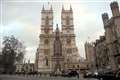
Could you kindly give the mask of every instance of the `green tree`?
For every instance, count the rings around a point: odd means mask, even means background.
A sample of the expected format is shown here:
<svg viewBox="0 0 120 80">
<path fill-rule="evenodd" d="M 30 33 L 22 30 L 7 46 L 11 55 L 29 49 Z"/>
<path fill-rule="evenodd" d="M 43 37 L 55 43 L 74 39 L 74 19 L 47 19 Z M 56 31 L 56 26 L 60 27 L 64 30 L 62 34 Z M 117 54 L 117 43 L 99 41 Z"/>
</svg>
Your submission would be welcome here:
<svg viewBox="0 0 120 80">
<path fill-rule="evenodd" d="M 18 63 L 22 63 L 23 61 L 24 56 L 25 52 L 25 46 L 16 38 L 12 35 L 13 36 L 5 36 L 3 42 L 2 57 L 3 55 L 2 63 L 3 61 L 4 70 L 6 73 L 10 73 L 15 71 L 15 64 Z"/>
</svg>

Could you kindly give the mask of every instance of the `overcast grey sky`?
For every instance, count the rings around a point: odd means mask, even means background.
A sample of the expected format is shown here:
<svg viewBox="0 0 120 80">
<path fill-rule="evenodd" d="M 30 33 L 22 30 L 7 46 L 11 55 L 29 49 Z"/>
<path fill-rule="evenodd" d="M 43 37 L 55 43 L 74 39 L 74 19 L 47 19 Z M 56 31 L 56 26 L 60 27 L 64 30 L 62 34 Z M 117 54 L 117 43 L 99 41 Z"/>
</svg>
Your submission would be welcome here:
<svg viewBox="0 0 120 80">
<path fill-rule="evenodd" d="M 74 25 L 76 37 L 76 42 L 79 50 L 79 54 L 83 57 L 85 57 L 84 44 L 87 41 L 94 41 L 99 38 L 99 36 L 104 34 L 103 23 L 102 24 L 101 14 L 105 12 L 107 12 L 109 15 L 110 18 L 112 14 L 111 15 L 110 5 L 109 7 L 110 3 L 111 2 L 115 0 L 0 0 L 1 10 L 0 11 L 0 33 L 0 40 L 1 42 L 1 38 L 6 35 L 14 35 L 23 42 L 26 46 L 26 56 L 25 56 L 27 60 L 29 59 L 33 62 L 34 62 L 36 50 L 38 46 L 39 42 L 39 38 L 41 21 L 41 14 L 40 14 L 43 4 L 44 4 L 46 9 L 49 9 L 51 4 L 53 6 L 54 14 L 54 29 L 57 22 L 59 25 L 60 28 L 61 26 L 61 6 L 64 5 L 65 9 L 69 9 L 70 5 L 70 3 L 73 9 Z M 120 4 L 120 0 L 116 0 L 119 4 Z M 49 1 L 49 5 L 48 3 Z"/>
</svg>

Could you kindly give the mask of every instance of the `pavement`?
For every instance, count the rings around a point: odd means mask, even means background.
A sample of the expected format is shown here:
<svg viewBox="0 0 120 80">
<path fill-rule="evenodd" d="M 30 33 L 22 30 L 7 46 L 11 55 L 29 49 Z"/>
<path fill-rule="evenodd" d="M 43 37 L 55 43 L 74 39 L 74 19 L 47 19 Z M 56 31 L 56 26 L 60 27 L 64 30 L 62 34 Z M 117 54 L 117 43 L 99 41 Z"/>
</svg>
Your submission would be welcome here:
<svg viewBox="0 0 120 80">
<path fill-rule="evenodd" d="M 74 77 L 59 77 L 61 76 L 56 77 L 42 76 L 36 75 L 38 76 L 34 75 L 36 76 L 30 75 L 0 75 L 0 80 L 96 80 L 94 79 L 85 79 L 81 77 L 80 78 Z"/>
</svg>

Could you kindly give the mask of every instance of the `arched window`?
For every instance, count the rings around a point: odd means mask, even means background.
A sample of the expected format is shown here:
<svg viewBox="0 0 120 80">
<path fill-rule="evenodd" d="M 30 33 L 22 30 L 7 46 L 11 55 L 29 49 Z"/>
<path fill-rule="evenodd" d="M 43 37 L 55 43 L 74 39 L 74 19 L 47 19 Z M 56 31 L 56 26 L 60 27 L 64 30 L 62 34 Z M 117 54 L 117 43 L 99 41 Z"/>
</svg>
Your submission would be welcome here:
<svg viewBox="0 0 120 80">
<path fill-rule="evenodd" d="M 49 18 L 50 17 L 46 16 L 45 23 L 47 26 L 49 23 Z"/>
<path fill-rule="evenodd" d="M 79 68 L 79 65 L 77 65 L 77 68 Z"/>
<path fill-rule="evenodd" d="M 50 51 L 49 49 L 44 49 L 44 54 L 47 55 L 51 52 Z"/>
<path fill-rule="evenodd" d="M 67 39 L 67 44 L 71 45 L 69 44 L 71 44 L 71 39 Z"/>
<path fill-rule="evenodd" d="M 70 23 L 70 19 L 68 15 L 66 18 L 66 25 L 69 25 Z"/>
<path fill-rule="evenodd" d="M 117 62 L 120 66 L 120 57 L 117 58 Z"/>
<path fill-rule="evenodd" d="M 47 67 L 48 65 L 48 58 L 46 56 L 45 59 L 46 63 L 45 63 Z"/>
<path fill-rule="evenodd" d="M 68 50 L 67 48 L 67 53 L 70 54 L 72 54 L 72 49 L 70 47 Z"/>
<path fill-rule="evenodd" d="M 49 44 L 49 40 L 47 39 L 45 39 L 44 44 L 47 45 Z"/>
<path fill-rule="evenodd" d="M 73 68 L 75 68 L 75 65 L 73 65 Z"/>
</svg>

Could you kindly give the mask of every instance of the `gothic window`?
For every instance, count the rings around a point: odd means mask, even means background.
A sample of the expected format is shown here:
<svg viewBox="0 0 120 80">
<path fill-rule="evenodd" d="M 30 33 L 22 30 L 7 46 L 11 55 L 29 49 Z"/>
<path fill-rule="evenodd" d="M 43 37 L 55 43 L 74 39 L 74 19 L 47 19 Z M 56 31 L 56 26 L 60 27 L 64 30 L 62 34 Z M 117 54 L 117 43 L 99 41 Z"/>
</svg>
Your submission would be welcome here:
<svg viewBox="0 0 120 80">
<path fill-rule="evenodd" d="M 45 26 L 44 32 L 47 33 L 49 33 L 49 27 L 47 26 Z M 48 25 L 47 23 L 46 25 Z"/>
<path fill-rule="evenodd" d="M 45 23 L 47 26 L 49 24 L 49 20 L 48 16 L 46 16 Z"/>
<path fill-rule="evenodd" d="M 48 65 L 48 59 L 49 58 L 45 57 L 45 63 L 47 67 Z"/>
<path fill-rule="evenodd" d="M 69 62 L 70 61 L 68 57 L 67 62 Z"/>
<path fill-rule="evenodd" d="M 67 44 L 71 45 L 69 44 L 71 44 L 71 40 L 69 39 L 67 39 Z"/>
<path fill-rule="evenodd" d="M 67 33 L 70 33 L 70 31 L 71 30 L 67 29 Z"/>
<path fill-rule="evenodd" d="M 73 68 L 75 68 L 75 65 L 73 65 Z"/>
<path fill-rule="evenodd" d="M 49 49 L 44 49 L 44 54 L 47 55 L 49 54 Z"/>
<path fill-rule="evenodd" d="M 44 44 L 47 45 L 49 44 L 49 40 L 47 39 L 45 39 Z"/>
<path fill-rule="evenodd" d="M 72 49 L 68 48 L 70 49 L 67 49 L 67 53 L 70 54 L 72 53 Z"/>
<path fill-rule="evenodd" d="M 79 68 L 79 65 L 77 65 L 77 68 Z"/>
<path fill-rule="evenodd" d="M 30 69 L 30 72 L 32 72 L 32 69 Z"/>
<path fill-rule="evenodd" d="M 120 57 L 117 58 L 117 62 L 120 66 Z"/>
<path fill-rule="evenodd" d="M 45 28 L 44 32 L 48 34 L 49 30 L 48 28 Z"/>
<path fill-rule="evenodd" d="M 26 70 L 28 70 L 28 66 L 26 66 Z"/>
<path fill-rule="evenodd" d="M 70 19 L 68 15 L 66 18 L 66 25 L 69 25 L 70 23 Z"/>
</svg>

